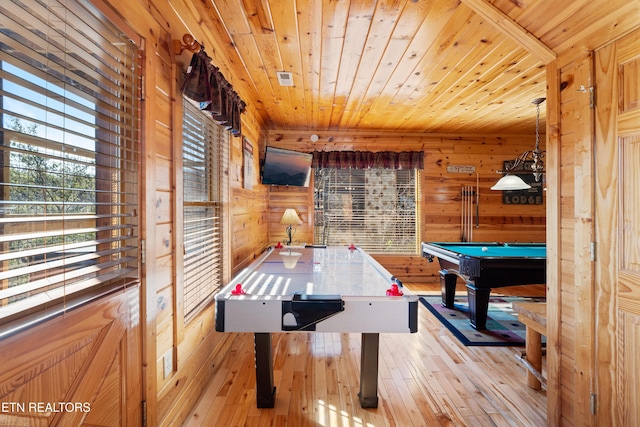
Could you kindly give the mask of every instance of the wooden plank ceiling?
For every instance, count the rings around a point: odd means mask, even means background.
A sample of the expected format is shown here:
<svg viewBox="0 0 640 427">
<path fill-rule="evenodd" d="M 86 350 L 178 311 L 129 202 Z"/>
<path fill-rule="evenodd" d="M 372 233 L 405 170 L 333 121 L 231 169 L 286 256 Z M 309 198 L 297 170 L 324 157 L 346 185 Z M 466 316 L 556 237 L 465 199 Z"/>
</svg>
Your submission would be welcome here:
<svg viewBox="0 0 640 427">
<path fill-rule="evenodd" d="M 233 63 L 246 90 L 251 92 L 251 106 L 264 120 L 269 129 L 320 131 L 327 130 L 451 133 L 505 133 L 534 132 L 536 107 L 530 101 L 545 96 L 545 65 L 566 49 L 582 41 L 588 33 L 606 35 L 621 20 L 638 19 L 640 2 L 627 0 L 297 0 L 209 0 L 213 3 L 202 11 L 217 33 L 228 38 Z M 292 72 L 293 87 L 280 86 L 276 72 Z M 540 111 L 544 124 L 545 103 Z M 197 8 L 198 1 L 191 0 L 191 5 Z"/>
</svg>

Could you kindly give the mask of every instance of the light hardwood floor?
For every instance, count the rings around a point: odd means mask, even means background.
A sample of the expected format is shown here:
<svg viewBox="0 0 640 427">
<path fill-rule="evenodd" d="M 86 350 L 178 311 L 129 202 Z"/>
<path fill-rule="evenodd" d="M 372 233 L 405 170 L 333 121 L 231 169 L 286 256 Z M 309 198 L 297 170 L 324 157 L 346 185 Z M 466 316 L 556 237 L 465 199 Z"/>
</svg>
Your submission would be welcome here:
<svg viewBox="0 0 640 427">
<path fill-rule="evenodd" d="M 537 391 L 527 388 L 525 368 L 515 358 L 516 347 L 465 347 L 431 314 L 422 305 L 419 309 L 419 331 L 415 334 L 380 334 L 379 386 L 379 405 L 377 409 L 362 409 L 358 403 L 360 350 L 360 334 L 287 333 L 273 334 L 274 379 L 277 388 L 275 408 L 257 410 L 255 398 L 255 376 L 253 352 L 253 334 L 239 334 L 231 350 L 183 427 L 240 426 L 338 426 L 342 427 L 417 426 L 546 426 L 546 390 Z M 519 287 L 499 289 L 501 294 L 537 296 L 544 295 L 544 286 Z M 439 292 L 432 286 L 406 285 L 417 294 Z"/>
</svg>

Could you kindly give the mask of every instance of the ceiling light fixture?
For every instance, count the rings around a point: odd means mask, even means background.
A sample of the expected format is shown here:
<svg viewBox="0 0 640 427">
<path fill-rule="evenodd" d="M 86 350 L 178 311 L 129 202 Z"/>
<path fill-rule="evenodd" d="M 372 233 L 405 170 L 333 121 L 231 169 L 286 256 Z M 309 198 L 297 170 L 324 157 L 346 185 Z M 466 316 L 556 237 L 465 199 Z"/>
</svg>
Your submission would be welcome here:
<svg viewBox="0 0 640 427">
<path fill-rule="evenodd" d="M 530 102 L 536 106 L 536 132 L 535 149 L 532 151 L 526 151 L 519 156 L 507 165 L 504 170 L 496 171 L 505 175 L 490 189 L 495 190 L 522 190 L 531 188 L 532 187 L 519 177 L 515 175 L 509 175 L 510 172 L 519 171 L 523 171 L 527 161 L 532 161 L 531 168 L 536 182 L 540 181 L 541 176 L 544 172 L 544 164 L 543 159 L 545 156 L 546 152 L 540 150 L 539 120 L 540 118 L 540 104 L 546 100 L 546 98 L 537 98 Z"/>
</svg>

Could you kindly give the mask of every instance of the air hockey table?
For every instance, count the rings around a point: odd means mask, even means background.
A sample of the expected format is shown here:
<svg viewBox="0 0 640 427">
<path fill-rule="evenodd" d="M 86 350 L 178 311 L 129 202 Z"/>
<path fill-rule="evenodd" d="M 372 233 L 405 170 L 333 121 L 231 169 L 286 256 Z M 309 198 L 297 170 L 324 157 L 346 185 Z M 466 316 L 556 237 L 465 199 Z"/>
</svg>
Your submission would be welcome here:
<svg viewBox="0 0 640 427">
<path fill-rule="evenodd" d="M 255 345 L 257 408 L 274 408 L 276 389 L 274 385 L 271 334 L 275 332 L 328 332 L 362 333 L 359 401 L 363 408 L 377 408 L 379 333 L 416 333 L 418 328 L 418 297 L 402 287 L 402 283 L 363 250 L 353 246 L 345 247 L 306 246 L 302 247 L 270 247 L 215 295 L 216 305 L 215 323 L 217 332 L 254 332 Z"/>
</svg>

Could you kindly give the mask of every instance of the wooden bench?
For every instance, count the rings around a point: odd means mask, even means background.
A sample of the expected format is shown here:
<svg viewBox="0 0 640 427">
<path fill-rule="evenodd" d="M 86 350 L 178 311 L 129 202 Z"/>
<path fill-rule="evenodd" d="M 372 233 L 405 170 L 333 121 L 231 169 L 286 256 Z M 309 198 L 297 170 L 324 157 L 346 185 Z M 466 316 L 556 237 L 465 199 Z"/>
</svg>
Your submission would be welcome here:
<svg viewBox="0 0 640 427">
<path fill-rule="evenodd" d="M 542 302 L 514 302 L 512 305 L 513 310 L 518 314 L 518 318 L 526 326 L 525 345 L 525 356 L 523 361 L 528 368 L 527 375 L 527 384 L 530 388 L 538 390 L 546 383 L 542 375 L 542 335 L 546 335 L 546 303 Z"/>
</svg>

